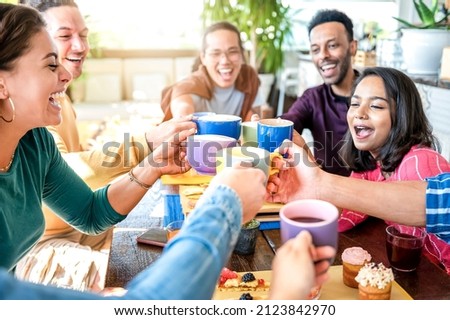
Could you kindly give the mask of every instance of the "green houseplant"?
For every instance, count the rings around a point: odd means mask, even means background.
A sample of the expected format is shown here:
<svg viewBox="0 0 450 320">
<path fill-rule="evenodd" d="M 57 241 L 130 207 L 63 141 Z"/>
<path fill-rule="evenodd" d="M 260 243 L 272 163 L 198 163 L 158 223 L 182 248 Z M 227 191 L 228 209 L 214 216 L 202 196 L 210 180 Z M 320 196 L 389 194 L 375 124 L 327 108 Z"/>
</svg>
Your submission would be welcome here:
<svg viewBox="0 0 450 320">
<path fill-rule="evenodd" d="M 450 45 L 450 29 L 447 20 L 449 13 L 447 12 L 443 13 L 439 12 L 439 0 L 432 0 L 431 6 L 427 6 L 423 0 L 413 0 L 414 8 L 420 20 L 420 24 L 397 17 L 393 17 L 401 24 L 400 28 L 401 34 L 401 43 L 406 71 L 411 74 L 426 75 L 436 75 L 438 74 L 443 52 L 443 48 Z"/>
<path fill-rule="evenodd" d="M 417 13 L 421 21 L 420 24 L 409 22 L 405 20 L 398 17 L 393 17 L 398 21 L 405 27 L 409 28 L 422 29 L 450 29 L 447 23 L 447 19 L 450 14 L 448 11 L 439 18 L 439 0 L 433 0 L 431 6 L 429 8 L 423 0 L 413 0 L 414 6 Z"/>
<path fill-rule="evenodd" d="M 204 24 L 208 25 L 217 21 L 226 20 L 236 25 L 241 32 L 241 36 L 245 45 L 249 50 L 249 63 L 261 73 L 271 73 L 275 74 L 283 67 L 285 46 L 289 45 L 293 38 L 292 33 L 292 23 L 290 7 L 283 4 L 281 0 L 204 0 L 204 7 L 202 16 Z"/>
</svg>

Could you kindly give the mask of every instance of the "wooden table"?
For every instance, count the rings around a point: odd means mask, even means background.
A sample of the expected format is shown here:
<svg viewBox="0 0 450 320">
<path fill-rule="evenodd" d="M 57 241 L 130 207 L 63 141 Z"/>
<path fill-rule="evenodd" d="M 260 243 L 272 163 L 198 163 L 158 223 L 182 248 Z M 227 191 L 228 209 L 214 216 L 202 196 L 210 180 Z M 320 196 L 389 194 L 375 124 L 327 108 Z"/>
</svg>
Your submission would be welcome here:
<svg viewBox="0 0 450 320">
<path fill-rule="evenodd" d="M 123 287 L 137 274 L 148 266 L 158 258 L 161 254 L 162 248 L 155 246 L 137 243 L 136 239 L 145 229 L 141 228 L 142 226 L 151 227 L 160 223 L 159 219 L 149 218 L 142 219 L 141 217 L 129 216 L 116 229 L 113 236 L 105 282 L 105 287 Z M 273 250 L 264 237 L 263 231 L 261 231 L 257 238 L 257 249 L 255 253 L 251 255 L 245 256 L 234 254 L 231 256 L 228 267 L 236 271 L 249 271 L 270 270 L 274 254 Z M 139 229 L 133 226 L 139 226 Z"/>
<path fill-rule="evenodd" d="M 450 277 L 441 267 L 422 256 L 421 262 L 415 272 L 400 272 L 393 269 L 394 273 L 395 279 L 408 293 L 414 299 L 431 299 L 435 300 L 446 299 L 450 299 Z M 334 265 L 342 265 L 341 255 L 344 249 L 350 247 L 359 246 L 369 251 L 374 262 L 383 262 L 384 265 L 389 266 L 385 249 L 385 232 L 386 224 L 382 220 L 374 218 L 370 218 L 359 226 L 344 233 L 339 233 L 339 246 Z M 274 244 L 275 248 L 280 247 L 281 243 L 279 230 L 269 230 L 264 232 L 266 238 Z"/>
<path fill-rule="evenodd" d="M 155 261 L 161 254 L 162 249 L 155 246 L 136 243 L 136 237 L 147 228 L 160 224 L 160 220 L 148 217 L 150 208 L 144 206 L 137 208 L 123 221 L 117 227 L 114 233 L 108 266 L 105 287 L 123 287 L 138 273 Z M 423 257 L 418 268 L 415 272 L 405 273 L 394 271 L 396 281 L 415 299 L 450 299 L 450 277 L 437 265 L 433 263 L 425 257 Z M 340 256 L 345 247 L 360 246 L 369 251 L 376 262 L 381 262 L 388 265 L 385 249 L 385 225 L 382 220 L 371 218 L 358 227 L 339 235 L 339 248 L 334 264 L 338 265 L 342 263 Z M 227 266 L 233 270 L 240 272 L 245 271 L 252 271 L 269 270 L 277 248 L 281 245 L 280 234 L 279 230 L 265 230 L 260 232 L 257 239 L 257 248 L 254 254 L 248 256 L 232 255 Z"/>
</svg>

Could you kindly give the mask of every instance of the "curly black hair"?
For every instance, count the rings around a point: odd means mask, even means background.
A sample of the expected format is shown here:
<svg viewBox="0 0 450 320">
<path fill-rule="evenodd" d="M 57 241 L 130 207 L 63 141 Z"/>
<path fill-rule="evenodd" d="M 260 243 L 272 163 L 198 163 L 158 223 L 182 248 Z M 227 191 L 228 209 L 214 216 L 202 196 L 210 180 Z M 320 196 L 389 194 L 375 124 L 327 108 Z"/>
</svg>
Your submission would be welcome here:
<svg viewBox="0 0 450 320">
<path fill-rule="evenodd" d="M 308 24 L 308 35 L 310 35 L 312 29 L 318 25 L 329 22 L 338 22 L 343 24 L 346 30 L 349 41 L 353 41 L 354 36 L 353 29 L 353 24 L 351 19 L 344 13 L 340 11 L 333 9 L 326 9 L 322 10 L 319 10 Z"/>
</svg>

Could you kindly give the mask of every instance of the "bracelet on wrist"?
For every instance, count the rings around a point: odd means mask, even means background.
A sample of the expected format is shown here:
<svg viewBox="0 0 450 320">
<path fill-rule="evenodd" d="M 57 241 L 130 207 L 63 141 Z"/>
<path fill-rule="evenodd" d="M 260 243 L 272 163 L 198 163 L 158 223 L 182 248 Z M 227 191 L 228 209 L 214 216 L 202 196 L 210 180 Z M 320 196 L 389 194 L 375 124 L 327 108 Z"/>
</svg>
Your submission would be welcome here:
<svg viewBox="0 0 450 320">
<path fill-rule="evenodd" d="M 128 173 L 129 178 L 131 182 L 133 182 L 137 184 L 141 187 L 146 190 L 148 190 L 153 186 L 144 183 L 137 179 L 135 175 L 133 173 L 133 169 L 131 169 Z"/>
</svg>

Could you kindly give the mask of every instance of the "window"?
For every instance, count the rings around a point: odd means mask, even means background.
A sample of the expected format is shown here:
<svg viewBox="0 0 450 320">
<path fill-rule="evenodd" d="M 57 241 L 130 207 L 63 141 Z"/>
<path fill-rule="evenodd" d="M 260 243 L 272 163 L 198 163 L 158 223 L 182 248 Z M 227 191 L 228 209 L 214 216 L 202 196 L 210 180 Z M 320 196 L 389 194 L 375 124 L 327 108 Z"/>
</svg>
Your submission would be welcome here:
<svg viewBox="0 0 450 320">
<path fill-rule="evenodd" d="M 100 47 L 119 49 L 162 49 L 199 48 L 203 29 L 201 15 L 204 0 L 167 0 L 163 1 L 147 0 L 129 0 L 125 3 L 117 0 L 77 0 L 82 14 L 86 17 L 87 23 L 92 33 L 101 33 L 98 39 Z M 297 49 L 309 48 L 306 26 L 312 16 L 317 10 L 327 8 L 335 8 L 348 14 L 355 24 L 355 37 L 362 35 L 364 24 L 369 21 L 376 21 L 382 29 L 389 33 L 396 29 L 397 23 L 392 17 L 398 15 L 398 4 L 394 1 L 356 1 L 330 0 L 326 1 L 308 0 L 301 1 L 295 0 L 283 0 L 295 10 L 302 9 L 295 17 L 294 37 Z"/>
<path fill-rule="evenodd" d="M 97 33 L 101 34 L 98 45 L 107 48 L 130 48 L 135 49 L 150 48 L 154 49 L 167 48 L 173 49 L 184 48 L 196 48 L 200 46 L 202 29 L 202 23 L 200 17 L 203 4 L 202 0 L 185 1 L 181 0 L 167 0 L 163 1 L 147 0 L 129 0 L 125 2 L 116 0 L 76 0 L 81 12 L 86 18 L 86 22 L 92 33 Z"/>
</svg>

